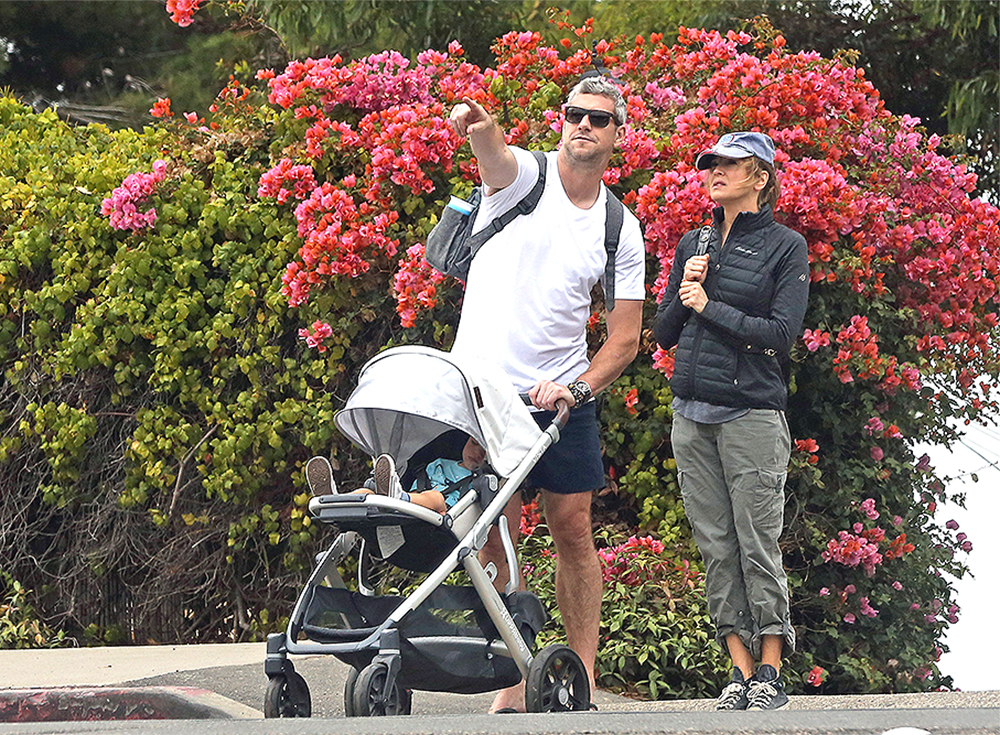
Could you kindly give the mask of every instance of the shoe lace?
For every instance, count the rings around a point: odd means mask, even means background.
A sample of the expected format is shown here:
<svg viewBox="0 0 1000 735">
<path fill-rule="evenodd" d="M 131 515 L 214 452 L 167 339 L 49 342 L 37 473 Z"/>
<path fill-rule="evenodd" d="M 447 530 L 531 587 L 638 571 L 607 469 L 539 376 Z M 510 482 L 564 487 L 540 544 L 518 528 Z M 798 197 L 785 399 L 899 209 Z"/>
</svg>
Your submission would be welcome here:
<svg viewBox="0 0 1000 735">
<path fill-rule="evenodd" d="M 729 709 L 736 705 L 744 694 L 745 689 L 745 685 L 734 680 L 724 687 L 717 701 L 717 708 L 724 709 Z"/>
<path fill-rule="evenodd" d="M 753 681 L 749 683 L 748 698 L 748 702 L 750 706 L 765 706 L 770 703 L 773 698 L 777 696 L 777 689 L 769 682 Z"/>
</svg>

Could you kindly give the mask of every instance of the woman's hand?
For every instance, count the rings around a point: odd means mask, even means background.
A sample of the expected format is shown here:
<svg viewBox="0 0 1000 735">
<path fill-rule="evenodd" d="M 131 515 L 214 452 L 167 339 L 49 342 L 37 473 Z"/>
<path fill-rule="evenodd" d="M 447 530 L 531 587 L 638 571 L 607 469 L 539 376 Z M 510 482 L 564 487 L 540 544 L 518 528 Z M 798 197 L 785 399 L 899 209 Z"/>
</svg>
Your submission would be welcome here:
<svg viewBox="0 0 1000 735">
<path fill-rule="evenodd" d="M 682 304 L 700 314 L 709 300 L 702 285 L 699 281 L 689 281 L 685 280 L 681 285 L 678 292 Z"/>
<path fill-rule="evenodd" d="M 694 256 L 690 257 L 685 263 L 683 281 L 696 281 L 700 283 L 704 283 L 708 268 L 709 254 Z"/>
</svg>

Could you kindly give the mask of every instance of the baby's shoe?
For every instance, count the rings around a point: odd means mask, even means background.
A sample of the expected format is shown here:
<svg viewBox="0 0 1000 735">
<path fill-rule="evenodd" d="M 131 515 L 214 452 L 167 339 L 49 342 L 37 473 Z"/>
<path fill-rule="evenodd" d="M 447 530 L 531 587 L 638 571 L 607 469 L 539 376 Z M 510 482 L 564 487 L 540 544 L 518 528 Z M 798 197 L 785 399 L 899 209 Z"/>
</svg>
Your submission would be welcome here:
<svg viewBox="0 0 1000 735">
<path fill-rule="evenodd" d="M 314 456 L 306 463 L 306 478 L 312 493 L 316 496 L 335 494 L 338 492 L 333 477 L 331 464 L 325 457 L 319 456 Z"/>
</svg>

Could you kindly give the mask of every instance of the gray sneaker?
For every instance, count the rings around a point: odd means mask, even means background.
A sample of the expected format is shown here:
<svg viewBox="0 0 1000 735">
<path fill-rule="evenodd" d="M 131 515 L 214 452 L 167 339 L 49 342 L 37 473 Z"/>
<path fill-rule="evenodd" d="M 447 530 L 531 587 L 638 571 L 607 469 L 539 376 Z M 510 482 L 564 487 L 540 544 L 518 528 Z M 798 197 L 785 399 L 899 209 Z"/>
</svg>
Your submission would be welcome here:
<svg viewBox="0 0 1000 735">
<path fill-rule="evenodd" d="M 777 670 L 772 665 L 762 664 L 757 669 L 755 674 L 748 683 L 747 692 L 748 705 L 746 709 L 755 711 L 766 710 L 779 710 L 788 706 L 789 700 L 784 688 L 784 684 Z"/>
<path fill-rule="evenodd" d="M 375 492 L 388 497 L 398 499 L 402 499 L 403 495 L 402 487 L 396 472 L 393 458 L 387 454 L 382 454 L 375 460 L 374 469 Z"/>
<path fill-rule="evenodd" d="M 314 496 L 319 496 L 335 494 L 338 492 L 333 477 L 331 463 L 324 457 L 320 456 L 316 456 L 307 461 L 305 473 L 307 481 L 311 491 Z"/>
<path fill-rule="evenodd" d="M 732 671 L 732 677 L 730 682 L 723 689 L 716 702 L 715 709 L 718 711 L 728 711 L 743 710 L 747 709 L 748 704 L 747 693 L 747 686 L 742 672 L 738 667 L 734 667 Z"/>
</svg>

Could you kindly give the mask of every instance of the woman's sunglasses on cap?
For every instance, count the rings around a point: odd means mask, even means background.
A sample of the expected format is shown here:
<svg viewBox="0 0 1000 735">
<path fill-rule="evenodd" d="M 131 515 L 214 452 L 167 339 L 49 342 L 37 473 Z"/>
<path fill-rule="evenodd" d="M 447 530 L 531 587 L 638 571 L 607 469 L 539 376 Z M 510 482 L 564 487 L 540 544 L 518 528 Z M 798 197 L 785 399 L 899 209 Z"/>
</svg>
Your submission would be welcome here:
<svg viewBox="0 0 1000 735">
<path fill-rule="evenodd" d="M 581 123 L 584 117 L 589 117 L 591 125 L 596 128 L 606 128 L 610 122 L 614 121 L 617 125 L 613 113 L 603 110 L 595 110 L 574 106 L 565 106 L 564 113 L 566 121 L 574 125 Z"/>
</svg>

